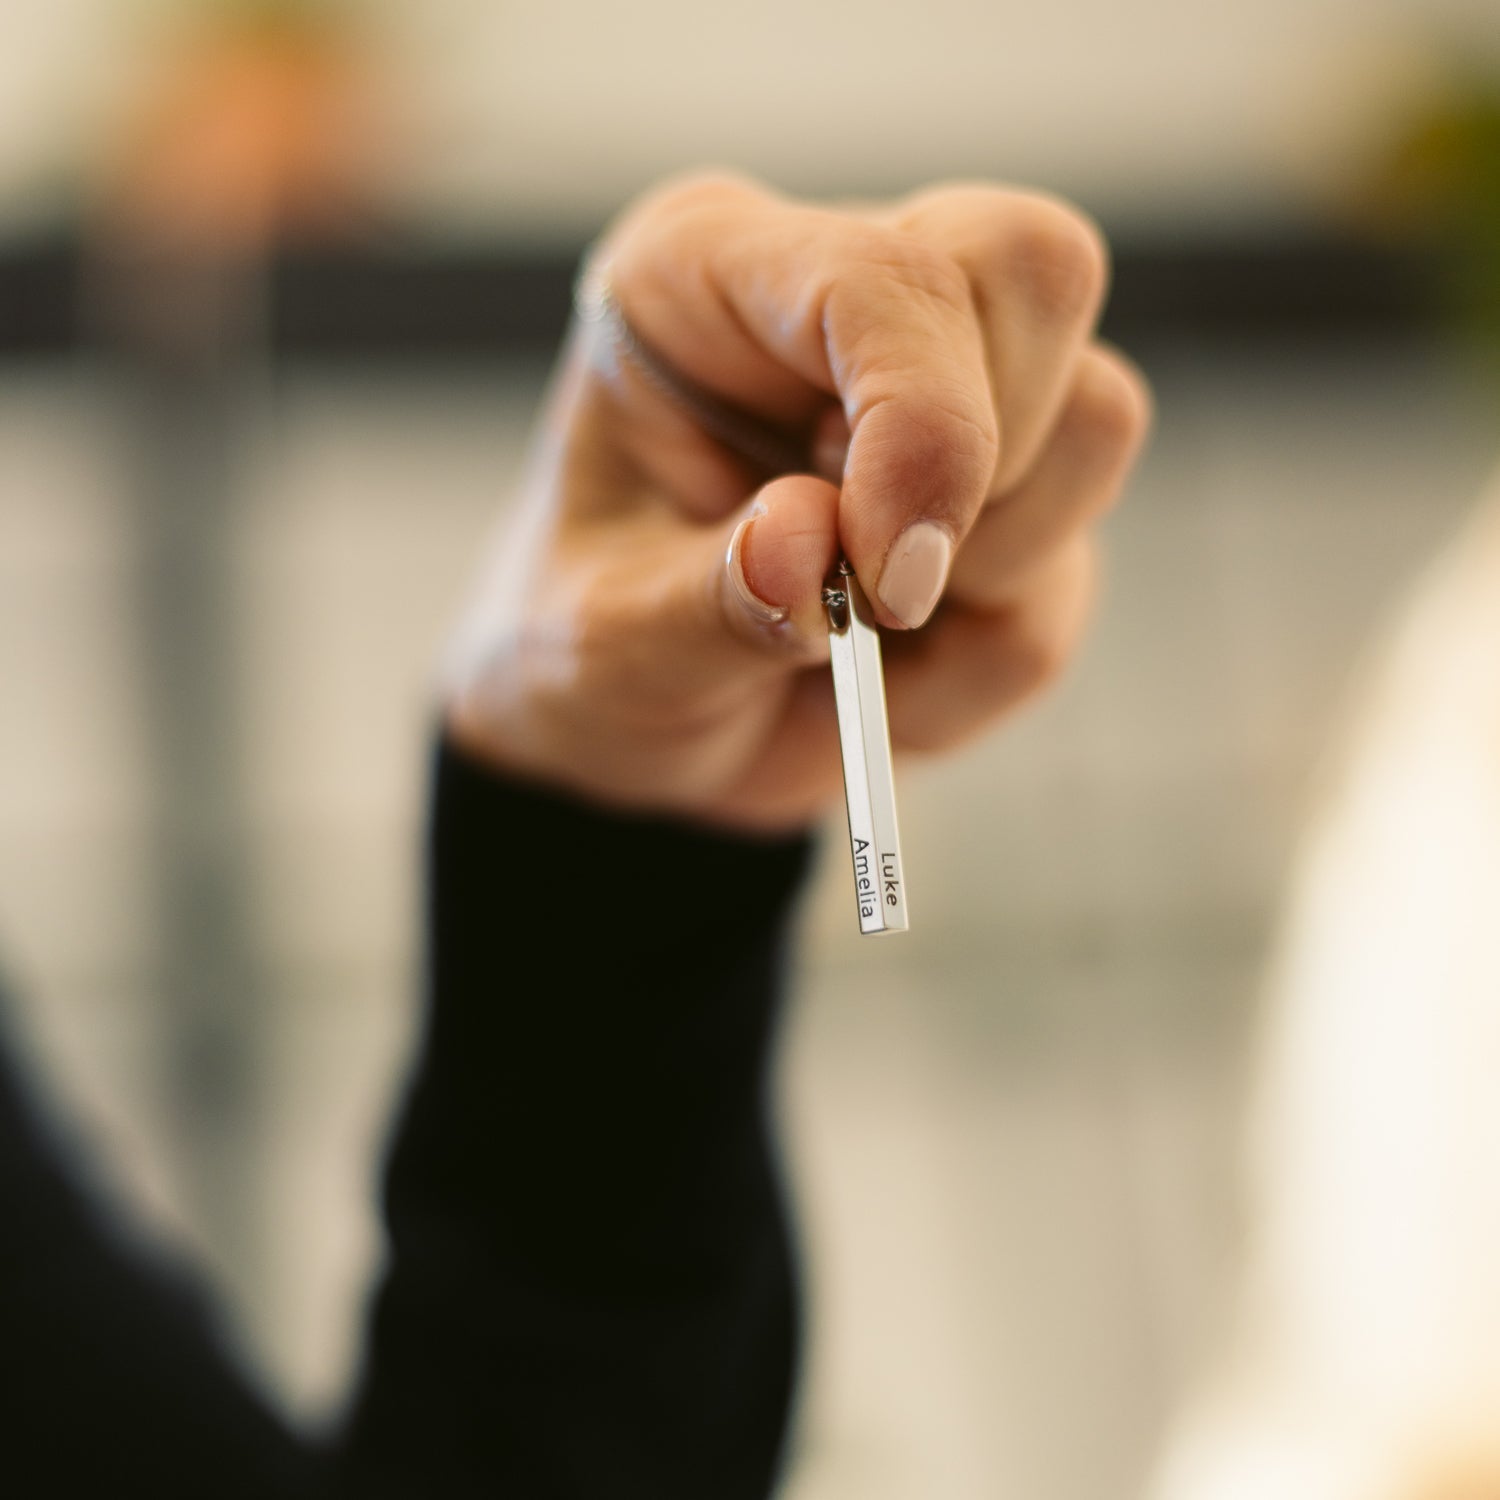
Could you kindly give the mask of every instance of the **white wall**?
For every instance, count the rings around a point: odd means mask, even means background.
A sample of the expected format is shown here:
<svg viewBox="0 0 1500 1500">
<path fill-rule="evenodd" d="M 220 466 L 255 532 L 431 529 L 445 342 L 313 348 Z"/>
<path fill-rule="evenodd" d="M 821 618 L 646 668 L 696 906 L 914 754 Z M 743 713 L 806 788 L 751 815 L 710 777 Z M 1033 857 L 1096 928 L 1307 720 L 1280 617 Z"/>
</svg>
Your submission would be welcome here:
<svg viewBox="0 0 1500 1500">
<path fill-rule="evenodd" d="M 1421 49 L 1447 35 L 1500 61 L 1500 7 L 1491 0 L 1264 0 L 1220 6 L 1201 0 L 1055 0 L 1002 4 L 968 1 L 757 0 L 756 5 L 706 4 L 696 0 L 347 0 L 377 35 L 377 50 L 396 82 L 409 145 L 392 164 L 401 196 L 451 226 L 541 232 L 588 227 L 630 191 L 669 169 L 709 159 L 739 164 L 795 189 L 869 191 L 940 175 L 983 173 L 1049 183 L 1113 216 L 1239 217 L 1284 207 L 1307 181 L 1338 179 L 1350 141 L 1377 119 L 1401 76 L 1420 68 Z M 0 202 L 10 218 L 39 212 L 41 186 L 66 178 L 107 115 L 106 102 L 160 20 L 164 0 L 8 0 L 0 27 Z M 201 10 L 207 0 L 177 0 L 177 9 Z"/>
</svg>

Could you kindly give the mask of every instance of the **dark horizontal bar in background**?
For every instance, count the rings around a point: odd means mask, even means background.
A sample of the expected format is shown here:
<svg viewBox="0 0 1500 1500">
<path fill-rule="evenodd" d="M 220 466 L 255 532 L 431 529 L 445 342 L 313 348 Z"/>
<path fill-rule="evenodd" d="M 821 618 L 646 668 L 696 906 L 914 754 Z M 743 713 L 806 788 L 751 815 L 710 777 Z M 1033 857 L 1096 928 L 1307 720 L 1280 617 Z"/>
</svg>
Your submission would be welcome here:
<svg viewBox="0 0 1500 1500">
<path fill-rule="evenodd" d="M 0 355 L 52 353 L 72 346 L 76 342 L 77 262 L 71 247 L 61 243 L 47 242 L 0 246 Z"/>
<path fill-rule="evenodd" d="M 356 247 L 283 253 L 276 258 L 270 278 L 272 342 L 277 356 L 401 360 L 539 353 L 555 345 L 567 319 L 579 249 L 525 250 L 499 245 L 476 249 L 389 253 Z M 1434 328 L 1440 299 L 1439 267 L 1433 258 L 1314 234 L 1294 239 L 1126 242 L 1116 249 L 1114 286 L 1105 329 L 1110 336 L 1129 343 L 1179 337 L 1290 341 L 1349 336 L 1409 336 Z M 80 313 L 81 257 L 77 244 L 62 240 L 0 247 L 0 355 L 62 353 L 89 343 Z"/>
<path fill-rule="evenodd" d="M 292 254 L 279 261 L 273 279 L 273 342 L 286 355 L 401 357 L 478 356 L 549 350 L 558 343 L 569 315 L 578 254 L 566 251 L 525 253 L 500 250 L 384 259 L 347 253 Z"/>
</svg>

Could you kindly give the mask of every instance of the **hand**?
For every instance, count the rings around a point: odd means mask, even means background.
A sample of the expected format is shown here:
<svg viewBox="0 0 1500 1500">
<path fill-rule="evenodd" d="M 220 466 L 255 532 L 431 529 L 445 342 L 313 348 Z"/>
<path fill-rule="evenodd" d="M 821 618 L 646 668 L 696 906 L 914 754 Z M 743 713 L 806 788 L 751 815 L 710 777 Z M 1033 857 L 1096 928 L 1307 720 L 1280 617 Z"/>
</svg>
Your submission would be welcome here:
<svg viewBox="0 0 1500 1500">
<path fill-rule="evenodd" d="M 1092 337 L 1107 282 L 1107 252 L 1092 224 L 1056 199 L 984 186 L 945 186 L 885 207 L 834 209 L 794 203 L 746 181 L 716 176 L 669 184 L 628 211 L 600 247 L 615 305 L 648 354 L 643 362 L 598 326 L 574 327 L 534 449 L 522 504 L 454 654 L 445 711 L 450 735 L 488 761 L 611 805 L 667 810 L 736 826 L 771 829 L 806 823 L 838 794 L 841 775 L 821 587 L 843 552 L 869 595 L 882 625 L 892 739 L 896 752 L 941 750 L 968 739 L 1055 675 L 1078 639 L 1093 589 L 1093 526 L 1116 497 L 1149 427 L 1149 392 L 1132 365 Z M 751 420 L 794 458 L 772 472 L 707 433 L 691 408 L 651 377 L 650 358 Z"/>
</svg>

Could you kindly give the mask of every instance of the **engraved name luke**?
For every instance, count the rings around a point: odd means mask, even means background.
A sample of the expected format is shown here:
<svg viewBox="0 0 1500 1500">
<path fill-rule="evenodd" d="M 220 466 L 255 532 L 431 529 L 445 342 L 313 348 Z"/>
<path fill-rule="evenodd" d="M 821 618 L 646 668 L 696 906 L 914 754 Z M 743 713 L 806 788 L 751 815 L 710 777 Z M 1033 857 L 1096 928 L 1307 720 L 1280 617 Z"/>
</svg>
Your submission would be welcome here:
<svg viewBox="0 0 1500 1500">
<path fill-rule="evenodd" d="M 880 856 L 884 898 L 887 906 L 896 907 L 899 903 L 900 875 L 898 859 L 894 850 L 884 850 Z"/>
<path fill-rule="evenodd" d="M 854 858 L 855 882 L 861 918 L 869 918 L 875 914 L 875 905 L 883 893 L 885 904 L 894 908 L 899 904 L 900 875 L 896 854 L 892 851 L 883 851 L 880 856 L 881 868 L 881 886 L 879 890 L 872 874 L 868 840 L 855 837 L 854 842 Z"/>
</svg>

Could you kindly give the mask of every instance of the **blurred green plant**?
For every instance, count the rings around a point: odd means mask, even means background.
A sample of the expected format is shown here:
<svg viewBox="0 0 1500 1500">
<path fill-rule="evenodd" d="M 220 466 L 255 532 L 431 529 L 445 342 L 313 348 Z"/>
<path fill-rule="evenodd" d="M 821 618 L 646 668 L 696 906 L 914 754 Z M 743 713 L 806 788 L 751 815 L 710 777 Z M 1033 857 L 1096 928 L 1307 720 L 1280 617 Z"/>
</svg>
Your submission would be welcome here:
<svg viewBox="0 0 1500 1500">
<path fill-rule="evenodd" d="M 329 28 L 342 29 L 358 19 L 355 0 L 143 0 L 143 9 L 171 18 L 179 25 L 197 32 L 244 34 L 289 34 L 299 36 Z"/>
<path fill-rule="evenodd" d="M 1465 62 L 1449 67 L 1441 83 L 1406 115 L 1376 163 L 1362 197 L 1380 227 L 1440 254 L 1446 267 L 1453 312 L 1500 373 L 1500 73 Z"/>
</svg>

